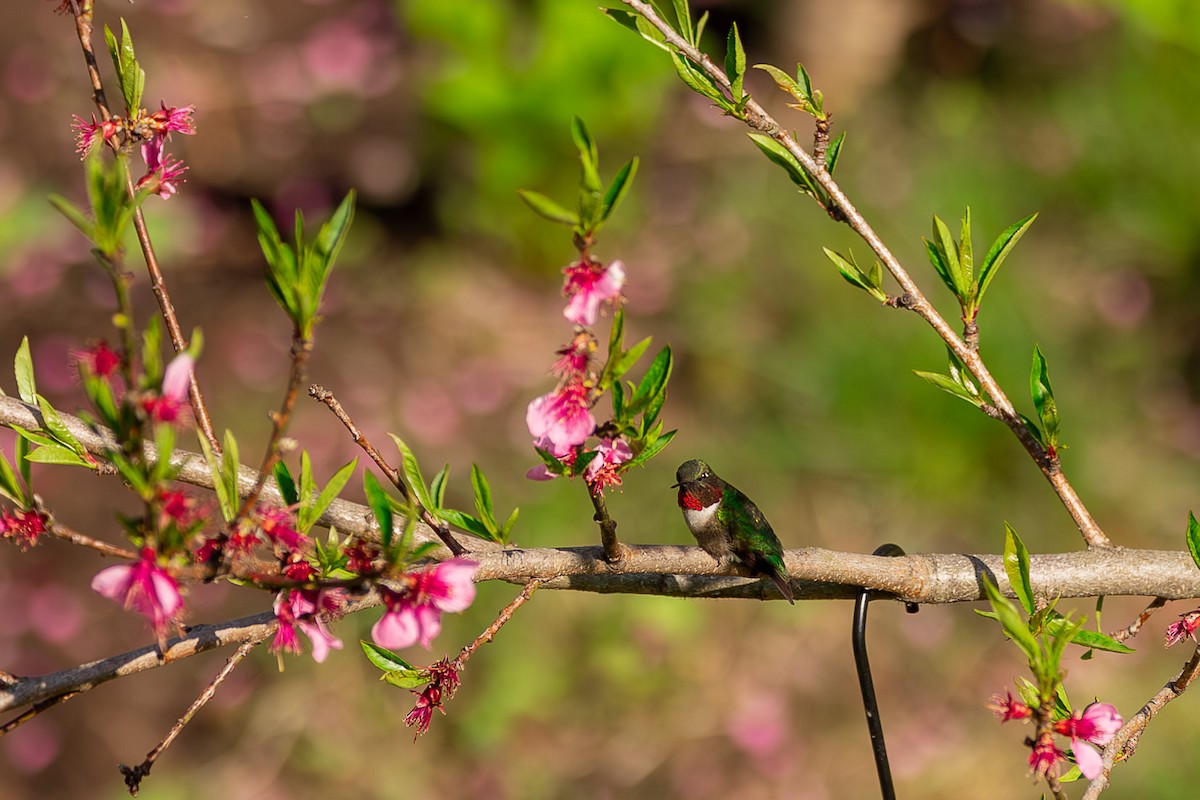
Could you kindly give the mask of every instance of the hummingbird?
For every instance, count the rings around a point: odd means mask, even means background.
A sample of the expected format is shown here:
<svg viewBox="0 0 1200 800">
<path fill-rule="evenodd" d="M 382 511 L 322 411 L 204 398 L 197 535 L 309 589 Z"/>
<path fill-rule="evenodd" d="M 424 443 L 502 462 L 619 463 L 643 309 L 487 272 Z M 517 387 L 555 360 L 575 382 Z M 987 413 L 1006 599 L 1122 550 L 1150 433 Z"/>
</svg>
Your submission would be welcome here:
<svg viewBox="0 0 1200 800">
<path fill-rule="evenodd" d="M 688 528 L 704 550 L 721 564 L 736 560 L 745 565 L 751 574 L 771 579 L 790 603 L 794 604 L 794 594 L 784 563 L 782 545 L 760 509 L 742 492 L 716 475 L 708 464 L 701 460 L 689 460 L 681 465 L 677 471 L 678 502 Z"/>
</svg>

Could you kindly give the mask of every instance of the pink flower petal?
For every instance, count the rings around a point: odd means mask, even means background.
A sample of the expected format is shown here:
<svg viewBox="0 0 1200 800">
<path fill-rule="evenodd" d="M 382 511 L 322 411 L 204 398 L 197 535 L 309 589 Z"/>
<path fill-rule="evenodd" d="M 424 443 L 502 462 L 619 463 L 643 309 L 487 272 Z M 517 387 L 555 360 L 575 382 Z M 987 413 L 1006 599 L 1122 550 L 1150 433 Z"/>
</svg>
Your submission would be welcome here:
<svg viewBox="0 0 1200 800">
<path fill-rule="evenodd" d="M 382 616 L 372 628 L 372 638 L 375 643 L 383 647 L 394 650 L 402 649 L 411 646 L 418 640 L 419 632 L 417 619 L 412 607 L 407 604 L 396 610 L 389 611 Z"/>
<path fill-rule="evenodd" d="M 433 640 L 440 633 L 441 627 L 440 617 L 441 613 L 434 605 L 426 604 L 416 607 L 416 620 L 420 632 L 419 637 L 422 646 L 428 650 Z"/>
<path fill-rule="evenodd" d="M 107 598 L 121 604 L 125 603 L 131 582 L 133 565 L 117 565 L 105 569 L 95 575 L 91 583 L 91 588 L 98 593 Z"/>
<path fill-rule="evenodd" d="M 1101 772 L 1103 768 L 1103 761 L 1101 755 L 1094 747 L 1079 739 L 1072 739 L 1072 750 L 1076 763 L 1084 777 L 1089 780 L 1095 779 Z"/>
</svg>

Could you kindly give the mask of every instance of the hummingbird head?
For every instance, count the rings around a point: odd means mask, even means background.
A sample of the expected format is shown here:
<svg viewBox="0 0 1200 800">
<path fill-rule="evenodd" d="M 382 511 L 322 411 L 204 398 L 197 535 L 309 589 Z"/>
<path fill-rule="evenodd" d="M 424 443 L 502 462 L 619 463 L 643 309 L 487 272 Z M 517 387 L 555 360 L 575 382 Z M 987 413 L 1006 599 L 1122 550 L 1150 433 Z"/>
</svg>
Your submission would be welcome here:
<svg viewBox="0 0 1200 800">
<path fill-rule="evenodd" d="M 676 473 L 677 483 L 673 485 L 673 488 L 681 485 L 711 478 L 715 476 L 713 472 L 707 463 L 701 460 L 694 459 L 685 462 L 678 468 Z"/>
</svg>

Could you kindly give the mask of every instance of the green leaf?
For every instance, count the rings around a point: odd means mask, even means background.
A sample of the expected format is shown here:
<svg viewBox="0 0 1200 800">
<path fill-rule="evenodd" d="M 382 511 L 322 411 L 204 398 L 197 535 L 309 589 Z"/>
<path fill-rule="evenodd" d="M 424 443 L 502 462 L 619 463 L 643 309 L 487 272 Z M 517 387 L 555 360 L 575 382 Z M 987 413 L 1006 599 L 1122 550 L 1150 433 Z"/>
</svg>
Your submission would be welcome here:
<svg viewBox="0 0 1200 800">
<path fill-rule="evenodd" d="M 434 510 L 443 507 L 450 466 L 448 462 L 434 477 L 430 485 L 430 491 L 431 499 L 434 504 Z"/>
<path fill-rule="evenodd" d="M 1011 602 L 1000 593 L 990 575 L 984 574 L 981 579 L 987 597 L 1004 633 L 1025 653 L 1031 667 L 1036 673 L 1043 662 L 1043 654 L 1026 621 Z"/>
<path fill-rule="evenodd" d="M 15 375 L 19 398 L 28 405 L 37 405 L 36 387 L 28 337 L 24 336 L 14 359 Z"/>
<path fill-rule="evenodd" d="M 30 450 L 30 441 L 23 435 L 17 437 L 15 444 L 14 460 L 18 471 L 29 493 L 32 494 L 33 488 L 31 470 L 31 465 L 27 457 Z M 12 426 L 15 432 L 22 434 L 21 429 L 15 426 Z"/>
<path fill-rule="evenodd" d="M 76 466 L 82 466 L 95 469 L 95 465 L 85 460 L 72 450 L 57 444 L 41 446 L 29 453 L 26 457 L 28 461 L 39 463 Z"/>
<path fill-rule="evenodd" d="M 1193 513 L 1189 511 L 1186 535 L 1187 546 L 1195 564 L 1200 568 L 1200 525 Z"/>
<path fill-rule="evenodd" d="M 688 0 L 673 0 L 675 14 L 677 22 L 677 30 L 684 39 L 694 46 L 698 45 L 698 41 L 695 37 L 695 31 L 692 24 Z"/>
<path fill-rule="evenodd" d="M 474 494 L 476 509 L 490 532 L 498 537 L 499 527 L 495 520 L 492 494 L 489 484 L 477 464 L 472 464 L 471 481 Z"/>
<path fill-rule="evenodd" d="M 725 71 L 731 82 L 732 86 L 731 92 L 734 103 L 740 105 L 744 95 L 743 86 L 746 63 L 746 59 L 736 22 L 733 22 L 727 37 L 727 50 L 725 58 Z"/>
<path fill-rule="evenodd" d="M 596 145 L 581 117 L 574 116 L 572 120 L 571 134 L 580 156 L 583 171 L 582 178 L 582 185 L 587 191 L 599 193 L 603 190 L 598 171 L 598 154 Z"/>
<path fill-rule="evenodd" d="M 961 224 L 961 232 L 957 254 L 959 264 L 964 277 L 964 284 L 969 290 L 972 284 L 973 268 L 973 263 L 970 208 L 967 206 Z"/>
<path fill-rule="evenodd" d="M 288 468 L 284 462 L 281 460 L 276 462 L 274 469 L 274 476 L 282 497 L 284 505 L 291 506 L 299 504 L 299 496 L 292 476 Z"/>
<path fill-rule="evenodd" d="M 236 494 L 231 495 L 223 477 L 223 473 L 218 460 L 207 439 L 198 433 L 198 440 L 202 451 L 205 457 L 213 483 L 214 489 L 223 518 L 228 523 L 235 518 L 237 511 L 237 501 Z"/>
<path fill-rule="evenodd" d="M 1005 570 L 1015 594 L 1027 614 L 1033 615 L 1035 607 L 1035 599 L 1032 591 L 1029 574 L 1029 554 L 1023 542 L 1015 530 L 1009 523 L 1005 522 L 1005 541 L 1003 558 Z"/>
<path fill-rule="evenodd" d="M 511 532 L 515 525 L 519 516 L 519 508 L 514 508 L 501 528 L 500 535 L 501 542 L 507 544 L 511 536 Z"/>
<path fill-rule="evenodd" d="M 1033 212 L 1004 230 L 991 246 L 980 267 L 979 274 L 979 286 L 977 294 L 977 302 L 981 299 L 997 270 L 1012 251 L 1025 233 L 1037 218 L 1038 214 Z"/>
<path fill-rule="evenodd" d="M 830 175 L 834 174 L 841 153 L 845 138 L 846 132 L 842 131 L 831 143 L 826 153 L 826 168 Z"/>
<path fill-rule="evenodd" d="M 655 456 L 665 448 L 675 436 L 677 431 L 673 430 L 657 437 L 653 442 L 649 444 L 636 456 L 624 465 L 626 469 L 643 464 Z"/>
<path fill-rule="evenodd" d="M 414 689 L 429 682 L 428 673 L 422 670 L 418 670 L 412 672 L 402 670 L 385 673 L 382 678 L 388 683 L 403 689 Z"/>
<path fill-rule="evenodd" d="M 837 252 L 823 247 L 823 251 L 827 257 L 835 266 L 846 281 L 866 291 L 882 303 L 888 299 L 876 281 L 881 280 L 883 273 L 873 270 L 871 275 L 865 274 L 855 261 L 852 252 L 849 260 Z"/>
<path fill-rule="evenodd" d="M 434 514 L 453 526 L 490 541 L 498 541 L 495 535 L 483 521 L 473 516 L 454 509 L 438 509 Z"/>
<path fill-rule="evenodd" d="M 1045 434 L 1045 446 L 1054 448 L 1057 444 L 1060 421 L 1048 373 L 1048 366 L 1039 346 L 1035 345 L 1030 380 L 1031 395 Z"/>
<path fill-rule="evenodd" d="M 106 24 L 105 29 L 105 37 L 117 76 L 117 80 L 125 102 L 128 113 L 131 117 L 141 107 L 141 98 L 144 90 L 145 74 L 138 64 L 134 51 L 132 40 L 126 22 L 122 18 L 121 23 L 122 36 L 119 46 L 114 35 Z"/>
<path fill-rule="evenodd" d="M 522 189 L 517 192 L 521 198 L 530 208 L 541 216 L 553 222 L 574 226 L 580 225 L 580 219 L 577 213 L 568 210 L 548 197 L 537 192 Z"/>
<path fill-rule="evenodd" d="M 693 65 L 691 61 L 684 56 L 676 52 L 670 52 L 672 62 L 681 80 L 695 92 L 711 100 L 727 110 L 730 105 L 724 94 L 712 78 Z"/>
<path fill-rule="evenodd" d="M 409 485 L 415 494 L 418 501 L 425 509 L 432 510 L 435 506 L 432 501 L 427 487 L 421 474 L 419 464 L 414 454 L 404 441 L 394 434 L 389 434 L 401 453 L 403 470 Z"/>
<path fill-rule="evenodd" d="M 936 387 L 977 407 L 982 406 L 982 400 L 977 394 L 973 394 L 957 382 L 951 377 L 937 373 L 922 371 L 914 371 L 915 375 Z"/>
<path fill-rule="evenodd" d="M 21 508 L 27 508 L 29 503 L 12 467 L 4 454 L 0 451 L 0 494 Z"/>
<path fill-rule="evenodd" d="M 815 183 L 793 154 L 775 139 L 763 134 L 754 133 L 748 135 L 756 146 L 773 162 L 780 166 L 787 172 L 789 179 L 805 193 L 814 197 L 819 197 L 819 189 Z"/>
<path fill-rule="evenodd" d="M 357 457 L 337 470 L 314 501 L 303 509 L 300 518 L 301 533 L 306 533 L 315 524 L 336 498 L 348 482 L 357 466 Z"/>
<path fill-rule="evenodd" d="M 373 473 L 367 470 L 364 474 L 364 492 L 368 503 L 380 527 L 381 535 L 381 541 L 386 551 L 390 549 L 394 533 L 394 522 L 391 500 L 378 482 Z"/>
<path fill-rule="evenodd" d="M 415 670 L 414 666 L 392 651 L 371 642 L 360 640 L 360 644 L 368 660 L 373 665 L 382 671 Z"/>
<path fill-rule="evenodd" d="M 74 226 L 90 241 L 95 241 L 95 225 L 74 203 L 57 194 L 51 194 L 48 198 L 49 202 Z"/>
<path fill-rule="evenodd" d="M 640 413 L 656 398 L 665 390 L 672 368 L 672 356 L 671 349 L 668 344 L 661 349 L 643 377 L 629 403 L 627 411 L 630 416 Z"/>
<path fill-rule="evenodd" d="M 601 204 L 600 221 L 606 221 L 611 214 L 620 204 L 628 193 L 639 165 L 639 159 L 635 157 L 624 164 L 618 172 L 606 191 Z"/>
<path fill-rule="evenodd" d="M 1093 649 L 1123 654 L 1128 654 L 1136 651 L 1130 647 L 1105 634 L 1095 631 L 1080 629 L 1074 635 L 1072 643 Z"/>
<path fill-rule="evenodd" d="M 642 356 L 652 342 L 653 337 L 647 337 L 620 355 L 611 366 L 609 381 L 614 385 L 619 384 L 620 379 L 625 375 Z"/>
<path fill-rule="evenodd" d="M 60 415 L 42 396 L 37 395 L 38 406 L 42 416 L 44 429 L 52 435 L 56 441 L 71 449 L 85 461 L 93 466 L 85 448 L 68 428 Z"/>
<path fill-rule="evenodd" d="M 951 286 L 952 290 L 960 302 L 964 302 L 969 298 L 970 290 L 970 283 L 965 274 L 958 257 L 958 248 L 946 223 L 934 214 L 933 223 L 934 241 L 951 279 Z"/>
</svg>

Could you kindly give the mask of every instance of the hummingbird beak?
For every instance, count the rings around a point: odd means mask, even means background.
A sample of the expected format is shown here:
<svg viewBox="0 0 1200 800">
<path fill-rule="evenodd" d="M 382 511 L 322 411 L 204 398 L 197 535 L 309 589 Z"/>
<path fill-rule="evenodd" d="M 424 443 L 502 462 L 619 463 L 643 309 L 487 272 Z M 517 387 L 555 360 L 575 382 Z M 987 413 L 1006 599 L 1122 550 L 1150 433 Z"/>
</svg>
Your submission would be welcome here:
<svg viewBox="0 0 1200 800">
<path fill-rule="evenodd" d="M 676 488 L 680 486 L 679 482 L 674 484 L 672 484 L 670 488 Z"/>
</svg>

